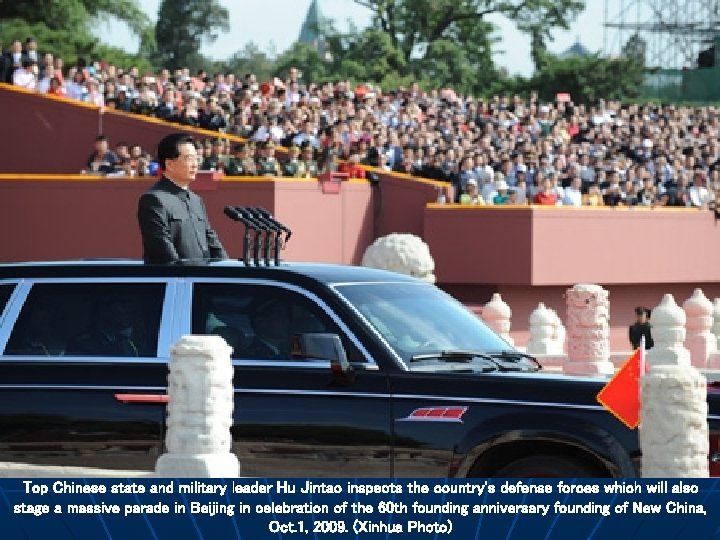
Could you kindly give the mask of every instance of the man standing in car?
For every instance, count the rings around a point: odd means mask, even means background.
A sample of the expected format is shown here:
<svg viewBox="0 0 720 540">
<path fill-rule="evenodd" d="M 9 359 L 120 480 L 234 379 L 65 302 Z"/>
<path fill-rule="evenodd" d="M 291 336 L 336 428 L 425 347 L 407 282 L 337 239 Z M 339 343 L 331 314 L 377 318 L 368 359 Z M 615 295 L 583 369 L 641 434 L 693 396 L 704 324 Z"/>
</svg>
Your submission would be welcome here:
<svg viewBox="0 0 720 540">
<path fill-rule="evenodd" d="M 227 255 L 216 233 L 210 225 L 204 204 L 199 196 L 189 190 L 189 185 L 195 178 L 199 164 L 196 148 L 191 135 L 176 133 L 167 136 L 159 142 L 157 150 L 157 160 L 163 172 L 162 178 L 140 197 L 138 208 L 138 221 L 142 237 L 144 261 L 149 264 L 166 264 L 189 260 L 226 259 Z"/>
</svg>

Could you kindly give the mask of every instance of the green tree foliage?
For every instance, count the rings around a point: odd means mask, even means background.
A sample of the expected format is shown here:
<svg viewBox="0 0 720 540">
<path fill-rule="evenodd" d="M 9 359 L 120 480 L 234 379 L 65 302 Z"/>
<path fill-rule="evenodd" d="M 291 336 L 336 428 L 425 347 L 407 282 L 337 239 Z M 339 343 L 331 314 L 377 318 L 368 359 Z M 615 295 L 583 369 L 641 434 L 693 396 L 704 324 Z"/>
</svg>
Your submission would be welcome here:
<svg viewBox="0 0 720 540">
<path fill-rule="evenodd" d="M 228 15 L 227 9 L 220 5 L 219 0 L 163 0 L 160 6 L 155 30 L 156 46 L 154 57 L 155 63 L 171 69 L 182 67 L 189 67 L 196 70 L 204 65 L 204 60 L 200 50 L 204 41 L 211 43 L 216 40 L 219 34 L 229 30 Z"/>
<path fill-rule="evenodd" d="M 639 65 L 646 66 L 647 42 L 637 33 L 632 34 L 625 44 L 623 46 L 621 52 L 621 56 L 633 61 Z"/>
<path fill-rule="evenodd" d="M 134 34 L 144 42 L 151 44 L 153 40 L 152 27 L 148 18 L 139 7 L 136 0 L 0 0 L 0 39 L 4 45 L 15 39 L 24 39 L 31 36 L 37 39 L 41 51 L 50 51 L 72 63 L 78 57 L 89 59 L 109 59 L 107 55 L 135 64 L 141 63 L 141 59 L 136 56 L 102 44 L 92 33 L 93 28 L 100 22 L 106 22 L 114 18 L 126 24 Z"/>
<path fill-rule="evenodd" d="M 220 71 L 233 73 L 241 77 L 248 73 L 254 73 L 259 81 L 267 81 L 277 74 L 277 69 L 275 61 L 266 53 L 261 50 L 255 43 L 249 42 L 243 48 L 232 55 L 228 60 L 218 63 L 217 67 Z"/>
<path fill-rule="evenodd" d="M 552 55 L 546 55 L 544 68 L 529 79 L 519 77 L 496 86 L 493 90 L 501 92 L 526 94 L 533 90 L 537 91 L 540 99 L 544 101 L 553 101 L 558 92 L 568 92 L 575 103 L 594 104 L 600 99 L 624 100 L 635 98 L 639 95 L 645 71 L 643 67 L 635 61 L 623 58 L 613 59 L 604 58 L 596 54 L 585 57 L 570 57 L 562 60 Z"/>
<path fill-rule="evenodd" d="M 334 58 L 340 56 L 344 62 L 353 61 L 366 66 L 366 79 L 375 81 L 373 70 L 391 73 L 401 77 L 409 76 L 435 87 L 450 85 L 463 92 L 479 92 L 499 76 L 492 60 L 492 48 L 495 42 L 494 25 L 486 19 L 491 15 L 502 15 L 513 21 L 519 30 L 531 34 L 538 59 L 545 50 L 545 43 L 554 28 L 568 28 L 570 21 L 584 8 L 584 0 L 354 0 L 373 13 L 373 24 L 370 30 L 330 42 Z M 366 56 L 373 53 L 376 58 L 368 65 Z M 373 32 L 387 36 L 381 40 Z"/>
<path fill-rule="evenodd" d="M 285 77 L 289 71 L 291 67 L 297 67 L 303 74 L 303 79 L 309 81 L 322 81 L 327 79 L 330 75 L 329 70 L 330 65 L 327 58 L 315 47 L 308 44 L 299 43 L 291 47 L 279 56 L 275 61 L 274 70 L 275 74 L 281 77 Z"/>
</svg>

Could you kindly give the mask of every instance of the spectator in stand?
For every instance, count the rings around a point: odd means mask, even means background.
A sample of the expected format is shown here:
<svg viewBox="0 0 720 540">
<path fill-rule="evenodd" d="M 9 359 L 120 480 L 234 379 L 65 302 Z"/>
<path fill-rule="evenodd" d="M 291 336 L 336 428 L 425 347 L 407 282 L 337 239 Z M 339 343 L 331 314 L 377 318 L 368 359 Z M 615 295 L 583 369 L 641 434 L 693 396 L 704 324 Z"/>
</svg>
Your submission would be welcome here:
<svg viewBox="0 0 720 540">
<path fill-rule="evenodd" d="M 54 68 L 55 67 L 51 64 L 46 65 L 42 73 L 42 76 L 39 80 L 36 87 L 36 90 L 38 93 L 45 94 L 49 92 L 51 80 L 55 77 Z"/>
<path fill-rule="evenodd" d="M 492 205 L 503 205 L 507 204 L 509 199 L 508 192 L 509 187 L 505 179 L 496 181 L 495 186 L 496 193 L 492 200 Z"/>
<path fill-rule="evenodd" d="M 478 177 L 475 168 L 475 160 L 470 156 L 466 156 L 462 162 L 461 168 L 457 176 L 458 182 L 456 188 L 459 193 L 465 192 L 467 181 L 471 179 L 475 180 L 475 186 L 478 187 Z"/>
<path fill-rule="evenodd" d="M 172 87 L 167 87 L 163 90 L 161 103 L 157 107 L 154 112 L 154 115 L 158 118 L 162 120 L 174 122 L 180 120 L 180 115 L 177 109 L 177 103 L 175 91 Z"/>
<path fill-rule="evenodd" d="M 6 56 L 6 64 L 8 64 L 6 68 L 6 77 L 5 82 L 13 84 L 13 74 L 16 69 L 22 68 L 23 57 L 22 50 L 22 41 L 16 39 L 11 42 L 10 50 Z"/>
<path fill-rule="evenodd" d="M 314 158 L 314 152 L 312 144 L 310 142 L 306 142 L 301 147 L 301 159 L 304 165 L 306 177 L 311 178 L 317 178 L 319 171 L 317 162 Z"/>
<path fill-rule="evenodd" d="M 66 93 L 65 89 L 60 79 L 55 75 L 50 81 L 50 85 L 47 92 L 48 95 L 52 95 L 65 97 Z"/>
<path fill-rule="evenodd" d="M 274 154 L 275 150 L 275 146 L 272 141 L 261 143 L 260 149 L 261 153 L 259 158 L 256 160 L 257 174 L 260 176 L 273 176 L 277 177 L 282 176 L 282 172 L 280 164 Z"/>
<path fill-rule="evenodd" d="M 654 182 L 652 178 L 649 177 L 644 180 L 643 187 L 638 193 L 637 196 L 638 205 L 643 206 L 650 206 L 654 205 L 657 199 L 659 194 Z"/>
<path fill-rule="evenodd" d="M 688 197 L 691 206 L 698 208 L 707 208 L 712 199 L 714 200 L 706 186 L 706 173 L 700 169 L 696 169 L 694 173 L 693 182 L 688 191 Z"/>
<path fill-rule="evenodd" d="M 121 161 L 124 160 L 131 160 L 132 156 L 131 156 L 128 143 L 124 141 L 119 141 L 115 147 L 115 152 L 117 159 Z"/>
<path fill-rule="evenodd" d="M 583 205 L 581 189 L 583 181 L 582 181 L 581 177 L 576 175 L 572 177 L 570 185 L 564 190 L 563 206 L 573 206 L 578 207 Z"/>
<path fill-rule="evenodd" d="M 533 204 L 546 205 L 557 205 L 558 200 L 553 180 L 549 177 L 547 177 L 542 180 L 541 192 L 540 190 L 533 198 Z"/>
<path fill-rule="evenodd" d="M 212 142 L 210 155 L 203 159 L 200 166 L 200 170 L 224 171 L 229 160 L 223 153 L 224 144 L 222 140 L 218 138 Z"/>
<path fill-rule="evenodd" d="M 117 95 L 113 103 L 114 109 L 123 112 L 132 112 L 133 108 L 133 104 L 127 95 L 126 90 L 118 90 Z"/>
<path fill-rule="evenodd" d="M 10 73 L 12 66 L 9 52 L 5 52 L 2 46 L 2 42 L 0 42 L 0 82 L 4 83 L 8 81 L 10 77 Z"/>
<path fill-rule="evenodd" d="M 249 144 L 244 143 L 240 143 L 235 146 L 234 157 L 230 159 L 227 167 L 226 174 L 230 176 L 256 176 L 256 168 L 255 161 L 250 156 L 250 148 Z"/>
<path fill-rule="evenodd" d="M 604 206 L 604 200 L 603 195 L 598 183 L 594 182 L 588 186 L 588 192 L 582 196 L 582 202 L 583 206 Z"/>
<path fill-rule="evenodd" d="M 37 47 L 37 41 L 32 37 L 28 37 L 25 43 L 25 47 L 22 54 L 23 57 L 35 62 L 40 70 L 43 70 L 45 66 L 43 59 L 38 52 Z"/>
<path fill-rule="evenodd" d="M 91 104 L 95 105 L 103 109 L 105 104 L 103 94 L 100 90 L 99 81 L 93 77 L 90 77 L 86 82 L 87 93 L 86 94 L 86 101 Z"/>
<path fill-rule="evenodd" d="M 360 153 L 358 147 L 354 146 L 350 151 L 350 154 L 347 160 L 340 164 L 339 171 L 348 175 L 349 178 L 356 178 L 365 179 L 365 170 L 360 165 Z"/>
<path fill-rule="evenodd" d="M 95 149 L 90 155 L 86 163 L 86 170 L 92 173 L 99 174 L 108 174 L 113 172 L 118 162 L 117 156 L 113 151 L 109 149 L 109 143 L 107 137 L 101 134 L 96 137 L 95 142 Z"/>
<path fill-rule="evenodd" d="M 81 101 L 87 101 L 87 88 L 85 84 L 85 76 L 82 70 L 76 69 L 75 70 L 70 77 L 71 81 L 66 87 L 66 93 L 69 98 Z"/>
<path fill-rule="evenodd" d="M 304 165 L 300 160 L 300 148 L 294 144 L 289 150 L 289 158 L 282 164 L 283 175 L 289 177 L 295 177 L 297 178 L 305 176 Z"/>
<path fill-rule="evenodd" d="M 12 77 L 12 84 L 16 86 L 24 88 L 28 90 L 36 90 L 37 84 L 37 65 L 32 59 L 23 59 L 21 67 L 14 70 Z"/>
<path fill-rule="evenodd" d="M 483 198 L 479 193 L 477 180 L 474 178 L 469 178 L 465 184 L 465 189 L 459 198 L 460 204 L 485 205 Z"/>
</svg>

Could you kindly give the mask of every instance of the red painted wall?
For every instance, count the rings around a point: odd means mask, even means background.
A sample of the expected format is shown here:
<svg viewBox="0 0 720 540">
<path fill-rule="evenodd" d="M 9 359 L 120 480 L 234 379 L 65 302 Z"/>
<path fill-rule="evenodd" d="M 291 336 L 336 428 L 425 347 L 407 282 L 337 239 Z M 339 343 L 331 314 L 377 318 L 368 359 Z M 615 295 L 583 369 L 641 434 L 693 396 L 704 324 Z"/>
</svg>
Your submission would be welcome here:
<svg viewBox="0 0 720 540">
<path fill-rule="evenodd" d="M 64 173 L 73 174 L 81 171 L 94 148 L 94 139 L 101 132 L 109 137 L 111 146 L 122 139 L 131 144 L 139 144 L 154 155 L 157 143 L 163 136 L 173 132 L 184 131 L 200 138 L 210 138 L 219 136 L 217 132 L 189 128 L 151 118 L 109 110 L 101 114 L 98 107 L 73 100 L 40 95 L 0 82 L 0 116 L 3 120 L 4 129 L 0 130 L 0 147 L 2 151 L 0 162 L 0 173 Z M 238 137 L 224 136 L 234 141 L 241 141 Z"/>
<path fill-rule="evenodd" d="M 606 284 L 695 282 L 699 283 L 720 281 L 720 228 L 711 212 L 689 209 L 582 209 L 530 207 L 462 207 L 458 205 L 429 205 L 425 212 L 424 236 L 436 261 L 436 276 L 440 283 L 551 286 L 582 282 Z"/>
<path fill-rule="evenodd" d="M 136 214 L 138 197 L 151 185 L 152 180 L 103 179 L 78 175 L 54 180 L 22 180 L 0 179 L 0 261 L 51 260 L 93 257 L 119 257 L 140 258 L 142 254 Z M 242 257 L 244 227 L 223 215 L 225 205 L 265 207 L 294 232 L 281 258 L 296 261 L 330 261 L 348 264 L 358 264 L 365 249 L 372 241 L 372 199 L 369 185 L 363 182 L 345 182 L 338 194 L 324 194 L 315 180 L 277 180 L 260 178 L 221 180 L 216 190 L 200 192 L 204 200 L 212 223 L 231 257 Z"/>
</svg>

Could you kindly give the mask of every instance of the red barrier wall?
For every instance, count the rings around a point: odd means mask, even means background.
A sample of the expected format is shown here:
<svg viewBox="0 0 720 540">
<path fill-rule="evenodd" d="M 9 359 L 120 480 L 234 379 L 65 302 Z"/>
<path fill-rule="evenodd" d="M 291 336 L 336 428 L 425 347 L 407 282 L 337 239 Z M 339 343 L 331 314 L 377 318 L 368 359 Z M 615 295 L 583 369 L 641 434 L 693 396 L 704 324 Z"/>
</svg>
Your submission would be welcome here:
<svg viewBox="0 0 720 540">
<path fill-rule="evenodd" d="M 95 257 L 142 257 L 141 242 L 136 217 L 137 202 L 141 193 L 151 185 L 152 180 L 107 179 L 78 175 L 47 179 L 23 180 L 0 179 L 0 260 L 50 260 Z M 339 194 L 324 194 L 316 180 L 276 180 L 263 178 L 223 179 L 214 191 L 200 191 L 212 222 L 231 257 L 241 257 L 244 227 L 222 215 L 225 205 L 264 206 L 294 232 L 282 259 L 298 261 L 330 261 L 348 264 L 358 264 L 365 249 L 372 241 L 372 205 L 370 187 L 364 182 L 344 181 Z"/>
<path fill-rule="evenodd" d="M 698 282 L 714 282 L 720 280 L 720 227 L 711 212 L 689 209 L 598 209 L 539 207 L 466 207 L 431 204 L 425 211 L 424 237 L 436 261 L 436 275 L 439 282 L 547 286 L 582 282 L 608 284 Z"/>
<path fill-rule="evenodd" d="M 219 136 L 216 132 L 185 127 L 148 117 L 108 110 L 101 114 L 98 107 L 73 100 L 41 95 L 8 85 L 0 83 L 0 116 L 3 120 L 3 125 L 13 128 L 0 130 L 0 147 L 2 151 L 0 162 L 0 173 L 62 173 L 75 174 L 81 171 L 94 148 L 94 139 L 101 132 L 109 137 L 111 146 L 122 139 L 131 144 L 139 144 L 146 150 L 154 154 L 157 143 L 163 136 L 173 132 L 184 131 L 201 138 L 211 138 Z M 241 141 L 237 136 L 223 136 L 232 140 Z"/>
</svg>

